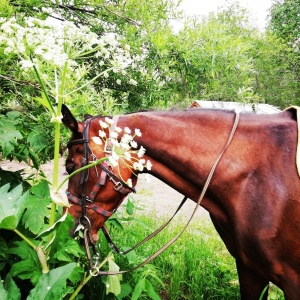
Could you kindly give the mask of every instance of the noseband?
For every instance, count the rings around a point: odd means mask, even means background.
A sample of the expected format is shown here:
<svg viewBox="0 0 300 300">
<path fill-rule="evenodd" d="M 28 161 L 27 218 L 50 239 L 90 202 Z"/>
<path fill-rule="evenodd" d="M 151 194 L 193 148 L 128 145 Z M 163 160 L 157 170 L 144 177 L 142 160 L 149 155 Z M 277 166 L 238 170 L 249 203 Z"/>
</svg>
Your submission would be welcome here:
<svg viewBox="0 0 300 300">
<path fill-rule="evenodd" d="M 91 209 L 101 215 L 106 217 L 110 217 L 117 209 L 121 202 L 119 201 L 113 211 L 108 211 L 101 208 L 94 204 L 94 200 L 99 191 L 100 191 L 101 187 L 105 185 L 107 177 L 113 182 L 114 186 L 114 190 L 125 196 L 131 192 L 135 193 L 135 189 L 130 187 L 110 170 L 110 166 L 107 160 L 102 163 L 97 164 L 101 167 L 101 172 L 100 177 L 98 173 L 97 166 L 94 166 L 96 175 L 98 179 L 90 193 L 87 196 L 86 189 L 86 183 L 89 178 L 89 168 L 81 172 L 80 183 L 82 186 L 82 193 L 80 197 L 75 196 L 71 194 L 68 190 L 66 192 L 68 200 L 73 203 L 82 206 L 82 216 L 81 221 L 88 222 L 88 227 L 90 227 L 90 222 L 88 218 L 86 213 L 86 209 Z M 82 168 L 88 165 L 90 161 L 89 156 L 92 162 L 96 162 L 98 159 L 91 149 L 88 136 L 90 123 L 94 118 L 88 118 L 84 123 L 83 138 L 74 140 L 67 143 L 67 148 L 70 149 L 74 145 L 83 144 Z M 111 155 L 112 149 L 108 149 L 107 145 L 105 145 L 104 151 L 107 155 Z"/>
</svg>

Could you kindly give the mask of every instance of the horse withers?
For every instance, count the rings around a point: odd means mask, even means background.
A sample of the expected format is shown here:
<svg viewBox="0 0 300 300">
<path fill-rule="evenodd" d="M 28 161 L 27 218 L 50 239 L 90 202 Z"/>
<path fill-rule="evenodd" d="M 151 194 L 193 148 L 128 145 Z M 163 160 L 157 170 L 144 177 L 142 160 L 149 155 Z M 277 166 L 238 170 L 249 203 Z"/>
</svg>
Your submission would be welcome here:
<svg viewBox="0 0 300 300">
<path fill-rule="evenodd" d="M 216 168 L 201 204 L 209 212 L 213 223 L 231 255 L 235 258 L 239 278 L 241 299 L 257 300 L 270 281 L 282 289 L 286 299 L 299 300 L 300 295 L 300 181 L 296 166 L 297 136 L 297 120 L 295 110 L 291 109 L 280 113 L 269 115 L 242 113 L 232 140 Z M 118 164 L 99 165 L 70 178 L 68 187 L 69 199 L 74 205 L 68 210 L 75 220 L 82 218 L 83 211 L 90 224 L 90 236 L 93 243 L 99 238 L 97 232 L 104 224 L 106 220 L 117 208 L 128 193 L 132 191 L 137 179 L 136 172 L 148 172 L 189 198 L 197 202 L 212 166 L 228 140 L 235 118 L 235 113 L 230 111 L 198 109 L 179 111 L 143 112 L 119 116 L 115 121 L 117 129 L 128 130 L 138 128 L 143 134 L 134 138 L 140 148 L 146 150 L 143 159 L 152 163 L 151 171 L 144 168 L 133 169 L 126 160 L 119 160 Z M 109 128 L 103 129 L 104 117 L 94 117 L 82 122 L 77 121 L 66 106 L 62 106 L 63 122 L 73 133 L 68 146 L 69 151 L 65 167 L 70 174 L 90 161 L 111 155 L 106 150 L 107 145 L 96 139 L 99 135 L 99 130 L 109 136 Z M 93 204 L 83 204 L 91 195 Z M 101 187 L 95 188 L 101 177 L 103 178 Z M 104 180 L 108 176 L 114 176 L 112 180 Z M 135 155 L 131 160 L 138 161 Z M 132 185 L 127 184 L 131 178 Z M 263 299 L 267 299 L 266 292 Z"/>
</svg>

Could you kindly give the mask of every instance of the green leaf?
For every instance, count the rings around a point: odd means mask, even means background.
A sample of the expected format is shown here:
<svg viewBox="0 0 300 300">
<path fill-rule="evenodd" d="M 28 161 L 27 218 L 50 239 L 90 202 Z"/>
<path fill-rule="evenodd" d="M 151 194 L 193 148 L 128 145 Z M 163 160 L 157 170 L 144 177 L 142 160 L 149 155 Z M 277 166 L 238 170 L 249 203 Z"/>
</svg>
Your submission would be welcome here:
<svg viewBox="0 0 300 300">
<path fill-rule="evenodd" d="M 8 119 L 13 120 L 17 120 L 18 122 L 19 117 L 20 119 L 21 113 L 17 111 L 9 111 L 8 113 L 7 111 L 6 117 L 7 115 Z"/>
<path fill-rule="evenodd" d="M 136 285 L 132 295 L 131 300 L 138 300 L 143 291 L 144 291 L 145 287 L 145 278 L 141 278 L 138 282 L 137 285 Z"/>
<path fill-rule="evenodd" d="M 42 98 L 40 97 L 35 97 L 34 99 L 49 110 L 50 111 L 52 110 L 48 100 L 47 101 L 47 97 L 46 97 L 44 92 L 42 92 Z"/>
<path fill-rule="evenodd" d="M 106 285 L 106 294 L 111 293 L 112 293 L 117 296 L 118 295 L 121 293 L 121 286 L 120 282 L 122 279 L 122 274 L 118 274 L 120 275 L 115 275 L 107 276 Z M 111 272 L 118 272 L 119 270 L 119 266 L 114 262 L 113 257 L 112 255 L 111 255 L 108 260 L 109 270 Z"/>
<path fill-rule="evenodd" d="M 21 294 L 20 290 L 14 281 L 11 277 L 10 275 L 7 275 L 5 282 L 5 285 L 4 285 L 7 292 L 7 300 L 17 300 L 21 299 Z"/>
<path fill-rule="evenodd" d="M 8 192 L 9 188 L 9 183 L 0 188 L 0 200 L 1 198 L 0 207 L 0 228 L 12 230 L 16 228 L 23 212 L 24 207 L 24 203 L 28 195 L 27 192 L 22 195 L 23 189 L 21 184 L 16 187 L 12 190 Z"/>
<path fill-rule="evenodd" d="M 145 279 L 145 290 L 149 297 L 154 300 L 161 300 L 160 296 L 156 293 L 153 287 L 153 286 L 149 280 Z"/>
<path fill-rule="evenodd" d="M 126 284 L 122 284 L 121 287 L 121 292 L 117 297 L 118 300 L 121 300 L 128 296 L 129 296 L 130 292 L 131 294 L 132 289 L 130 285 L 128 284 L 130 283 L 124 283 Z"/>
<path fill-rule="evenodd" d="M 45 135 L 44 137 L 42 130 L 41 132 L 41 128 L 37 128 L 30 132 L 28 136 L 28 141 L 31 147 L 34 151 L 39 152 L 46 148 L 48 146 L 48 142 L 49 142 L 46 137 Z"/>
<path fill-rule="evenodd" d="M 47 181 L 43 180 L 38 185 L 31 188 L 31 194 L 27 197 L 26 206 L 26 210 L 22 219 L 23 225 L 33 233 L 36 234 L 41 230 L 44 224 L 44 218 L 49 215 L 49 211 L 47 207 L 51 201 L 49 194 L 49 187 Z"/>
<path fill-rule="evenodd" d="M 27 299 L 28 300 L 37 300 L 35 299 L 44 300 L 51 300 L 56 299 L 54 300 L 64 299 L 69 290 L 67 286 L 67 281 L 71 275 L 73 271 L 76 266 L 76 263 L 71 263 L 61 267 L 52 270 L 48 273 L 41 276 L 40 279 L 34 289 L 32 289 Z"/>
<path fill-rule="evenodd" d="M 134 209 L 134 205 L 130 200 L 129 198 L 126 205 L 126 211 L 129 215 L 133 215 Z"/>
<path fill-rule="evenodd" d="M 10 254 L 14 254 L 20 257 L 21 259 L 20 261 L 13 264 L 10 273 L 13 276 L 17 276 L 23 280 L 28 278 L 35 285 L 38 281 L 42 273 L 41 267 L 36 251 L 32 248 L 24 241 L 19 241 L 15 242 L 16 246 L 8 250 Z"/>
<path fill-rule="evenodd" d="M 17 139 L 22 139 L 23 137 L 21 133 L 17 130 L 12 122 L 6 118 L 1 118 L 0 123 L 0 147 L 2 147 L 2 153 L 4 157 L 8 156 L 10 153 L 14 152 L 14 149 L 17 144 Z"/>
<path fill-rule="evenodd" d="M 4 268 L 7 262 L 8 256 L 7 257 L 8 247 L 6 242 L 1 236 L 0 238 L 0 250 L 1 248 L 0 255 L 0 271 Z"/>
<path fill-rule="evenodd" d="M 2 280 L 0 280 L 0 300 L 7 300 L 8 298 L 8 293 L 4 287 Z"/>
</svg>

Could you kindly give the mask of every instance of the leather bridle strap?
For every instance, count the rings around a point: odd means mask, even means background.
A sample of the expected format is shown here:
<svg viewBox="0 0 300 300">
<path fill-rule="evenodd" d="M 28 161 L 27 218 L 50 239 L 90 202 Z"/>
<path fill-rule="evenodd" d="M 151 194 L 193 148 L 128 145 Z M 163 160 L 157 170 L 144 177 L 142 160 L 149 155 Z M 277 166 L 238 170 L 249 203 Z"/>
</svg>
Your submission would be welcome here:
<svg viewBox="0 0 300 300">
<path fill-rule="evenodd" d="M 186 224 L 175 237 L 174 236 L 171 240 L 143 262 L 137 266 L 131 269 L 117 272 L 99 271 L 97 267 L 94 266 L 91 271 L 92 276 L 103 275 L 115 275 L 127 273 L 133 271 L 142 267 L 151 261 L 158 256 L 176 241 L 182 234 L 190 223 L 199 207 L 210 183 L 217 166 L 223 155 L 226 150 L 230 144 L 236 131 L 238 124 L 240 115 L 237 111 L 235 114 L 235 120 L 231 132 L 227 141 L 221 152 L 217 158 L 210 171 L 208 175 L 204 185 L 201 193 L 199 197 L 194 210 L 190 218 Z"/>
</svg>

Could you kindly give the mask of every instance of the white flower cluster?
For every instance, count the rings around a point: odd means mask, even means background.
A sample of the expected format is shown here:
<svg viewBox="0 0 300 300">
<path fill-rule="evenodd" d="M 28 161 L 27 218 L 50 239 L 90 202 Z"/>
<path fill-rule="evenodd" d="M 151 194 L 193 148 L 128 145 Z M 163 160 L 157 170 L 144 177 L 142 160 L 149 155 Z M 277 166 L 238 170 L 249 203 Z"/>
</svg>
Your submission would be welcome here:
<svg viewBox="0 0 300 300">
<path fill-rule="evenodd" d="M 114 167 L 118 166 L 120 159 L 134 174 L 134 170 L 141 171 L 145 168 L 150 171 L 152 166 L 151 162 L 148 160 L 146 161 L 143 157 L 146 150 L 142 145 L 140 148 L 134 139 L 134 137 L 143 135 L 139 129 L 135 129 L 133 135 L 131 131 L 128 127 L 125 127 L 124 130 L 117 126 L 110 133 L 109 139 L 106 134 L 108 127 L 111 131 L 111 125 L 113 124 L 113 120 L 106 117 L 104 121 L 100 120 L 99 123 L 100 126 L 99 135 L 92 138 L 94 143 L 98 145 L 107 145 L 107 143 L 110 143 L 112 148 L 111 153 L 108 158 L 111 165 Z M 119 134 L 123 131 L 123 135 L 119 140 Z M 130 185 L 131 180 L 127 183 Z"/>
<path fill-rule="evenodd" d="M 129 52 L 130 48 L 127 44 L 122 48 L 118 36 L 114 33 L 108 33 L 99 37 L 86 26 L 77 27 L 71 22 L 66 21 L 61 23 L 54 24 L 45 19 L 45 21 L 35 18 L 29 17 L 24 19 L 22 24 L 15 18 L 6 19 L 0 17 L 0 47 L 4 47 L 4 54 L 8 55 L 13 54 L 17 55 L 20 59 L 20 65 L 22 70 L 26 72 L 34 66 L 42 62 L 55 69 L 60 69 L 64 67 L 66 62 L 74 69 L 82 67 L 82 63 L 77 60 L 94 56 L 101 58 L 100 65 L 104 65 L 109 68 L 114 72 L 119 72 L 125 76 L 127 68 L 135 63 Z M 129 82 L 135 85 L 135 81 Z"/>
</svg>

